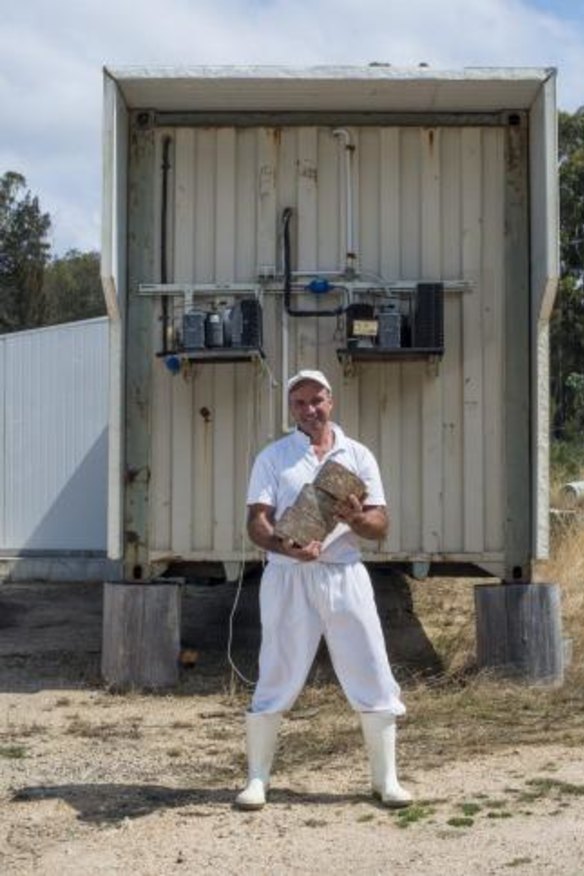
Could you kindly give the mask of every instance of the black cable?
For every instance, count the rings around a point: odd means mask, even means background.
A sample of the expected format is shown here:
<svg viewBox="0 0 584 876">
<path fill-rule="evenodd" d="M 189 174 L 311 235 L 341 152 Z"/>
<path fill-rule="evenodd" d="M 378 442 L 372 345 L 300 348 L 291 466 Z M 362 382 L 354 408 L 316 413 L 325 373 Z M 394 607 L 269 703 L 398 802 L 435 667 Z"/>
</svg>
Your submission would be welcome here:
<svg viewBox="0 0 584 876">
<path fill-rule="evenodd" d="M 345 312 L 345 308 L 341 305 L 335 309 L 323 310 L 293 309 L 291 303 L 292 278 L 291 265 L 290 230 L 290 223 L 293 211 L 291 207 L 286 207 L 283 211 L 282 217 L 283 231 L 284 269 L 284 304 L 286 311 L 290 316 L 297 317 L 307 317 L 311 316 L 320 317 L 331 317 L 338 316 Z"/>
<path fill-rule="evenodd" d="M 170 168 L 170 162 L 169 157 L 172 140 L 169 136 L 163 140 L 162 163 L 161 221 L 160 238 L 160 276 L 162 284 L 166 284 L 168 280 L 167 249 L 167 225 L 168 203 L 168 176 Z M 163 293 L 162 298 L 162 351 L 161 356 L 167 354 L 168 350 L 167 345 L 168 323 L 168 298 Z"/>
</svg>

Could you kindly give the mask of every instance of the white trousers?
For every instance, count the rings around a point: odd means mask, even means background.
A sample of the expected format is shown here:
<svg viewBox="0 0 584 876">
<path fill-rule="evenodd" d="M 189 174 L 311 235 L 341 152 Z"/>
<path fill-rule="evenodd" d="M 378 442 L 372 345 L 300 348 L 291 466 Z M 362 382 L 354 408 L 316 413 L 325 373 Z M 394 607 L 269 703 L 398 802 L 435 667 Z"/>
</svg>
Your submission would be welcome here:
<svg viewBox="0 0 584 876">
<path fill-rule="evenodd" d="M 285 565 L 269 563 L 263 573 L 260 589 L 260 609 L 262 628 L 262 640 L 259 662 L 259 677 L 250 709 L 255 713 L 281 712 L 291 708 L 305 683 L 321 638 L 324 635 L 335 672 L 352 707 L 357 711 L 381 711 L 399 715 L 406 711 L 400 697 L 400 689 L 391 671 L 369 574 L 361 562 L 345 565 L 311 562 Z"/>
</svg>

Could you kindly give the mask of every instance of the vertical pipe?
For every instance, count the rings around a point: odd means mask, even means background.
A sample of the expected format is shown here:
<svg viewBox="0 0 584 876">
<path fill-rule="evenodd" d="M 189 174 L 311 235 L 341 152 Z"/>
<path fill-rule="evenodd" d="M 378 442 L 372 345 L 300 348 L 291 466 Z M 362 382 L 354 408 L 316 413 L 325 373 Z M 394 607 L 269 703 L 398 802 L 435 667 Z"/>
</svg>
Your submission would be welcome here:
<svg viewBox="0 0 584 876">
<path fill-rule="evenodd" d="M 168 283 L 168 252 L 167 229 L 168 203 L 168 178 L 170 167 L 169 153 L 172 141 L 170 137 L 165 137 L 163 142 L 162 159 L 162 181 L 160 235 L 160 280 L 162 284 Z M 163 294 L 161 303 L 162 309 L 162 353 L 166 354 L 168 350 L 168 298 Z"/>
<path fill-rule="evenodd" d="M 354 275 L 355 271 L 356 255 L 354 251 L 353 224 L 353 156 L 355 149 L 351 133 L 347 129 L 341 128 L 333 130 L 333 136 L 344 141 L 344 154 L 345 174 L 344 199 L 346 222 L 346 241 L 344 261 L 344 273 L 348 276 Z"/>
</svg>

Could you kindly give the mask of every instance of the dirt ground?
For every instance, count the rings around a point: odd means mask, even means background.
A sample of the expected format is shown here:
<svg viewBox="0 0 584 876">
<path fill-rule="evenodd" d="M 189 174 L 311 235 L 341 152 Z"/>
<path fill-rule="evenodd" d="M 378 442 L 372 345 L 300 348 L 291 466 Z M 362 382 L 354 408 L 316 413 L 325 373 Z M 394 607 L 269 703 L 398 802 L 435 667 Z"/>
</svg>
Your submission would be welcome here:
<svg viewBox="0 0 584 876">
<path fill-rule="evenodd" d="M 581 746 L 557 744 L 518 744 L 511 731 L 495 750 L 479 744 L 454 758 L 436 743 L 430 756 L 412 742 L 416 710 L 400 727 L 400 771 L 403 783 L 415 793 L 416 805 L 399 813 L 386 810 L 369 797 L 367 766 L 356 719 L 323 669 L 284 723 L 268 808 L 258 813 L 239 813 L 231 805 L 244 777 L 243 712 L 249 694 L 239 685 L 233 685 L 222 648 L 202 650 L 195 668 L 184 671 L 177 690 L 165 695 L 107 692 L 99 679 L 101 588 L 95 585 L 4 585 L 0 585 L 0 872 L 3 876 L 131 873 L 146 876 L 183 873 L 262 874 L 464 874 L 525 873 L 578 875 L 584 873 L 584 764 Z M 189 605 L 193 617 L 202 613 L 196 596 Z M 212 602 L 211 589 L 200 592 L 202 602 Z"/>
</svg>

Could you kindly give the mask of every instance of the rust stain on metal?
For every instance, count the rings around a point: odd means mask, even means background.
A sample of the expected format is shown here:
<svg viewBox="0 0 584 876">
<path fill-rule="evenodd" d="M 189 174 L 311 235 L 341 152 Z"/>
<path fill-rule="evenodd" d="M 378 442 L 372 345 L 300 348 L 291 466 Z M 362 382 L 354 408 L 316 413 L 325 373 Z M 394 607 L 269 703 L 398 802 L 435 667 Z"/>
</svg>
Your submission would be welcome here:
<svg viewBox="0 0 584 876">
<path fill-rule="evenodd" d="M 270 130 L 270 132 L 276 146 L 280 145 L 282 137 L 282 130 L 279 126 Z"/>
<path fill-rule="evenodd" d="M 318 181 L 318 171 L 316 166 L 313 163 L 306 161 L 297 161 L 298 176 L 310 180 L 316 184 Z"/>
<path fill-rule="evenodd" d="M 138 482 L 148 484 L 151 476 L 150 468 L 147 466 L 142 467 L 127 467 L 125 473 L 125 484 L 132 484 Z"/>
</svg>

